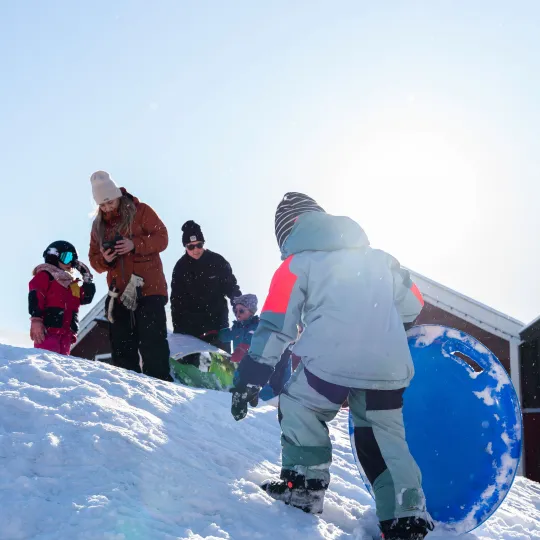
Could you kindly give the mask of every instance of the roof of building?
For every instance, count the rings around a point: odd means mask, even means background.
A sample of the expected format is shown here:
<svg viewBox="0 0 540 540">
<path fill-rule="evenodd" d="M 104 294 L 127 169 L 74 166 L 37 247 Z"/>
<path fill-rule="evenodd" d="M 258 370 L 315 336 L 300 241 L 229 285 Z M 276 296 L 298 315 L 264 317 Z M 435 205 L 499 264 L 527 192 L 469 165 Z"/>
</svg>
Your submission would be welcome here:
<svg viewBox="0 0 540 540">
<path fill-rule="evenodd" d="M 524 327 L 524 323 L 456 291 L 440 284 L 420 274 L 409 269 L 412 278 L 420 290 L 426 301 L 473 324 L 505 339 L 512 339 L 519 340 L 520 333 Z"/>
</svg>

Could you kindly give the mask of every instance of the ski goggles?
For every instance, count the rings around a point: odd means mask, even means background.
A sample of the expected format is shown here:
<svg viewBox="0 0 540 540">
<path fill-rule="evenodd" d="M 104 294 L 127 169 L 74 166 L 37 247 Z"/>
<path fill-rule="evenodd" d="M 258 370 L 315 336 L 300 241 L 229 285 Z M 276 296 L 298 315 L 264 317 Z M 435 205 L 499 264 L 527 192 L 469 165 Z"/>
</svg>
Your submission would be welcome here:
<svg viewBox="0 0 540 540">
<path fill-rule="evenodd" d="M 204 244 L 202 243 L 204 242 L 199 242 L 197 243 L 191 244 L 187 244 L 186 247 L 187 250 L 191 251 L 195 249 L 202 249 Z"/>
<path fill-rule="evenodd" d="M 64 264 L 68 265 L 74 263 L 76 259 L 75 254 L 72 252 L 66 251 L 68 252 L 62 252 L 59 256 L 59 260 Z"/>
</svg>

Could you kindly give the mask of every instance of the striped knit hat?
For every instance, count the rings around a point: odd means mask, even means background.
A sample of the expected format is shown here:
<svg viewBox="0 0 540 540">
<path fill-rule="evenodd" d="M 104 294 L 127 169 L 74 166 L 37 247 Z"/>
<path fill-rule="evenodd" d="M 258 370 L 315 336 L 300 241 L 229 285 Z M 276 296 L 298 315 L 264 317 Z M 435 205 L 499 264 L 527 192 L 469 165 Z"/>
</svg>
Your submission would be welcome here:
<svg viewBox="0 0 540 540">
<path fill-rule="evenodd" d="M 296 192 L 287 192 L 276 209 L 275 220 L 275 233 L 280 250 L 290 233 L 294 225 L 297 218 L 301 215 L 308 212 L 325 212 L 323 208 L 318 205 L 314 199 L 302 193 Z"/>
<path fill-rule="evenodd" d="M 234 307 L 239 304 L 244 306 L 250 311 L 254 314 L 257 312 L 258 306 L 258 299 L 256 295 L 252 294 L 246 294 L 233 298 L 231 302 Z"/>
</svg>

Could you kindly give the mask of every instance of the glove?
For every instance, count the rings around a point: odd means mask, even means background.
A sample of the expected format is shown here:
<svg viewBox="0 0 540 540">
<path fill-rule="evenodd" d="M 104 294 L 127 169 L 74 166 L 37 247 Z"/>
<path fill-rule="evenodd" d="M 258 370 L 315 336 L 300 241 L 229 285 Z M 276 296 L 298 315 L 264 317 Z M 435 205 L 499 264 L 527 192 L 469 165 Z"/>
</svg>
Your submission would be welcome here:
<svg viewBox="0 0 540 540">
<path fill-rule="evenodd" d="M 33 342 L 37 345 L 41 344 L 45 340 L 46 330 L 42 318 L 32 317 L 31 320 L 30 337 Z"/>
<path fill-rule="evenodd" d="M 231 389 L 232 396 L 231 413 L 234 419 L 237 421 L 244 419 L 248 411 L 248 403 L 254 408 L 258 403 L 258 396 L 260 389 L 260 387 L 253 385 L 243 385 L 240 383 Z"/>
<path fill-rule="evenodd" d="M 120 298 L 121 303 L 128 309 L 132 311 L 136 310 L 138 303 L 138 290 L 143 288 L 144 282 L 143 278 L 134 274 L 132 274 L 129 282 Z"/>
<path fill-rule="evenodd" d="M 261 386 L 264 386 L 273 372 L 273 368 L 267 365 L 253 360 L 249 354 L 246 354 L 241 361 L 235 373 L 233 381 L 234 387 L 230 390 L 232 393 L 232 401 L 231 412 L 236 421 L 243 419 L 247 415 L 248 403 L 254 408 L 258 403 L 259 393 Z"/>
<path fill-rule="evenodd" d="M 249 344 L 245 343 L 240 343 L 236 348 L 230 358 L 231 362 L 235 363 L 239 363 L 242 359 L 247 353 L 249 349 Z"/>
<path fill-rule="evenodd" d="M 93 280 L 93 276 L 87 266 L 79 260 L 78 259 L 74 265 L 74 269 L 78 270 L 82 277 L 84 283 L 91 283 Z"/>
</svg>

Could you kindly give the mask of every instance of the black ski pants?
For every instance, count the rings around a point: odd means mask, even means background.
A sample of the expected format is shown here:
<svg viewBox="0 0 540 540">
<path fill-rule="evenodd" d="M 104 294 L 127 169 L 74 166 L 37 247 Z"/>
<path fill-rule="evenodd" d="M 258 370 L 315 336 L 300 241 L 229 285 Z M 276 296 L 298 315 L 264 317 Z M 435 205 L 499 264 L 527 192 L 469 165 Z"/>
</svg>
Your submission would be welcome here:
<svg viewBox="0 0 540 540">
<path fill-rule="evenodd" d="M 110 324 L 110 339 L 112 350 L 112 364 L 141 374 L 140 355 L 142 358 L 142 373 L 166 381 L 172 381 L 170 374 L 169 359 L 170 353 L 167 338 L 166 315 L 165 309 L 166 297 L 155 295 L 141 298 L 135 311 L 130 311 L 117 301 L 113 310 L 114 323 Z"/>
</svg>

